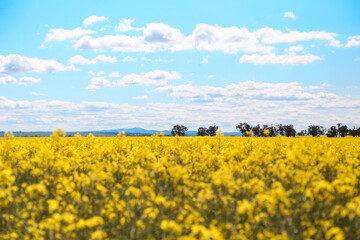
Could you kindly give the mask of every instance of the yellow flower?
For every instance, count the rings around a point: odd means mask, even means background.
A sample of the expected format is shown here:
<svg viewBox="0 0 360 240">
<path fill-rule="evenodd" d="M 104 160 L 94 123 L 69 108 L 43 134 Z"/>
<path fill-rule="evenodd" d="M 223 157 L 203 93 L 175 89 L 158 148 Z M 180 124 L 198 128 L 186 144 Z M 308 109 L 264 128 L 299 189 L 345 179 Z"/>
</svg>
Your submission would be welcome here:
<svg viewBox="0 0 360 240">
<path fill-rule="evenodd" d="M 264 133 L 265 136 L 269 136 L 270 132 L 270 130 L 268 129 L 264 129 L 263 133 Z"/>
<path fill-rule="evenodd" d="M 339 228 L 338 227 L 334 227 L 330 229 L 326 232 L 325 236 L 326 240 L 344 240 L 345 238 L 343 231 Z"/>
<path fill-rule="evenodd" d="M 50 215 L 51 214 L 57 209 L 59 205 L 59 201 L 54 199 L 50 199 L 48 200 L 47 200 L 49 211 Z"/>
</svg>

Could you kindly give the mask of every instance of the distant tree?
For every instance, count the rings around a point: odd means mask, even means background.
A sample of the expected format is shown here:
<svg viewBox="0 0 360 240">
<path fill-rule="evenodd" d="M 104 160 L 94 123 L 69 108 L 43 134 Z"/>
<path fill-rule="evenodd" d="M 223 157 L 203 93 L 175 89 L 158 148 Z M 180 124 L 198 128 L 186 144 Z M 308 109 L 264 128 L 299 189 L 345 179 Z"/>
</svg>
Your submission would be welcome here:
<svg viewBox="0 0 360 240">
<path fill-rule="evenodd" d="M 251 129 L 250 125 L 247 123 L 241 123 L 237 125 L 236 128 L 236 130 L 237 128 L 240 133 L 241 131 L 242 136 L 245 136 L 247 131 L 248 133 Z"/>
<path fill-rule="evenodd" d="M 179 136 L 185 136 L 185 132 L 189 129 L 188 128 L 182 125 L 177 125 L 173 126 L 173 127 L 171 131 L 172 136 L 178 135 Z"/>
<path fill-rule="evenodd" d="M 316 137 L 317 135 L 317 137 L 324 134 L 325 132 L 325 128 L 321 126 L 317 125 L 312 125 L 308 126 L 308 132 L 311 136 Z"/>
<path fill-rule="evenodd" d="M 277 125 L 276 126 L 276 133 L 277 133 L 283 136 L 285 135 L 285 129 L 283 125 L 281 124 Z"/>
<path fill-rule="evenodd" d="M 349 129 L 348 131 L 351 136 L 355 137 L 356 136 L 360 136 L 360 127 L 356 128 L 354 125 L 353 129 Z"/>
<path fill-rule="evenodd" d="M 209 136 L 216 136 L 216 133 L 218 129 L 218 126 L 214 124 L 213 126 L 209 126 L 208 131 Z"/>
<path fill-rule="evenodd" d="M 263 125 L 262 129 L 261 130 L 261 136 L 264 137 L 268 137 L 270 134 L 270 130 L 269 130 L 267 125 Z"/>
<path fill-rule="evenodd" d="M 271 125 L 272 126 L 268 127 L 269 131 L 269 136 L 271 137 L 275 137 L 277 132 L 276 129 L 277 128 Z"/>
<path fill-rule="evenodd" d="M 254 127 L 252 127 L 252 129 L 254 136 L 258 136 L 258 137 L 263 135 L 264 134 L 259 124 Z"/>
<path fill-rule="evenodd" d="M 327 137 L 336 137 L 338 133 L 338 131 L 336 127 L 337 126 L 331 126 L 327 131 Z"/>
<path fill-rule="evenodd" d="M 343 125 L 340 123 L 338 123 L 337 126 L 338 127 L 337 130 L 339 136 L 343 137 L 348 133 L 348 129 L 347 125 Z"/>
<path fill-rule="evenodd" d="M 307 134 L 307 130 L 300 130 L 302 131 L 298 132 L 298 136 L 306 136 Z"/>
<path fill-rule="evenodd" d="M 283 126 L 285 133 L 286 136 L 289 137 L 295 137 L 296 135 L 296 130 L 295 130 L 293 125 L 289 124 L 291 125 L 287 125 Z"/>
<path fill-rule="evenodd" d="M 199 127 L 198 131 L 197 136 L 208 136 L 208 129 L 203 127 Z"/>
<path fill-rule="evenodd" d="M 267 125 L 263 125 L 262 129 L 261 130 L 261 136 L 270 137 L 275 137 L 276 135 L 276 127 L 272 126 L 274 125 L 269 126 Z"/>
</svg>

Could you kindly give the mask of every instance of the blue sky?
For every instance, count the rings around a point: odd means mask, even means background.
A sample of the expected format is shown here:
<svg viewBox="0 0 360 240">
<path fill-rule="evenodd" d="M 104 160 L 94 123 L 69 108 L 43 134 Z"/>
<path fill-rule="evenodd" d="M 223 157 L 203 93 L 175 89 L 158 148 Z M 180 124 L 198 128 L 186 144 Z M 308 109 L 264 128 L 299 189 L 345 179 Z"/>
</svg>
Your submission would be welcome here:
<svg viewBox="0 0 360 240">
<path fill-rule="evenodd" d="M 360 1 L 150 1 L 34 1 L 0 0 L 0 130 L 49 130 L 60 128 L 67 130 L 93 130 L 138 127 L 161 130 L 169 129 L 176 124 L 183 124 L 192 130 L 215 123 L 224 131 L 234 131 L 237 123 L 245 121 L 254 124 L 294 124 L 298 130 L 312 124 L 320 124 L 327 127 L 340 122 L 353 126 L 360 124 Z"/>
</svg>

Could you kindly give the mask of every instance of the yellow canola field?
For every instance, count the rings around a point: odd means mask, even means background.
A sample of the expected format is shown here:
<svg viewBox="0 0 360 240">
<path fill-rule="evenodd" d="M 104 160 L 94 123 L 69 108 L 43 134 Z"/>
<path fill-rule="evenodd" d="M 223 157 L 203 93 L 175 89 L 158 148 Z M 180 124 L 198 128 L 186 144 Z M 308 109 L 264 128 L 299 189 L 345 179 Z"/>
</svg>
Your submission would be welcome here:
<svg viewBox="0 0 360 240">
<path fill-rule="evenodd" d="M 343 138 L 307 137 L 288 138 L 284 137 L 268 138 L 224 137 L 165 137 L 161 136 L 143 137 L 78 137 L 70 138 L 54 136 L 49 138 L 18 138 L 8 137 L 0 138 L 0 239 L 217 239 L 353 239 L 360 239 L 360 138 L 347 137 Z"/>
</svg>

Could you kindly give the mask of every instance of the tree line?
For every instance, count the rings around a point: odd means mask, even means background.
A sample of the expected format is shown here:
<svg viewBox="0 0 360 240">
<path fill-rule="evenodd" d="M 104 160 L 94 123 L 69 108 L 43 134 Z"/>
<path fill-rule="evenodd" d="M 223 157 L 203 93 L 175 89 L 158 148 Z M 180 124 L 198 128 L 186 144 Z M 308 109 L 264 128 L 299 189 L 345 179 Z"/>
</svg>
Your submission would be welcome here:
<svg viewBox="0 0 360 240">
<path fill-rule="evenodd" d="M 307 129 L 304 129 L 297 132 L 292 124 L 286 125 L 281 124 L 275 125 L 262 125 L 258 124 L 253 126 L 245 122 L 244 123 L 240 123 L 235 127 L 241 134 L 243 136 L 268 137 L 274 137 L 279 135 L 288 137 L 303 136 L 307 136 L 318 137 L 322 135 L 326 135 L 328 137 L 344 137 L 348 135 L 353 136 L 360 136 L 360 127 L 354 127 L 350 129 L 347 125 L 344 125 L 340 123 L 327 129 L 322 126 L 318 125 L 309 125 Z M 197 136 L 215 136 L 218 129 L 218 127 L 215 123 L 213 126 L 205 127 L 199 127 L 198 129 Z M 172 136 L 178 135 L 179 136 L 185 136 L 186 132 L 188 128 L 182 125 L 174 125 L 171 131 Z"/>
</svg>

